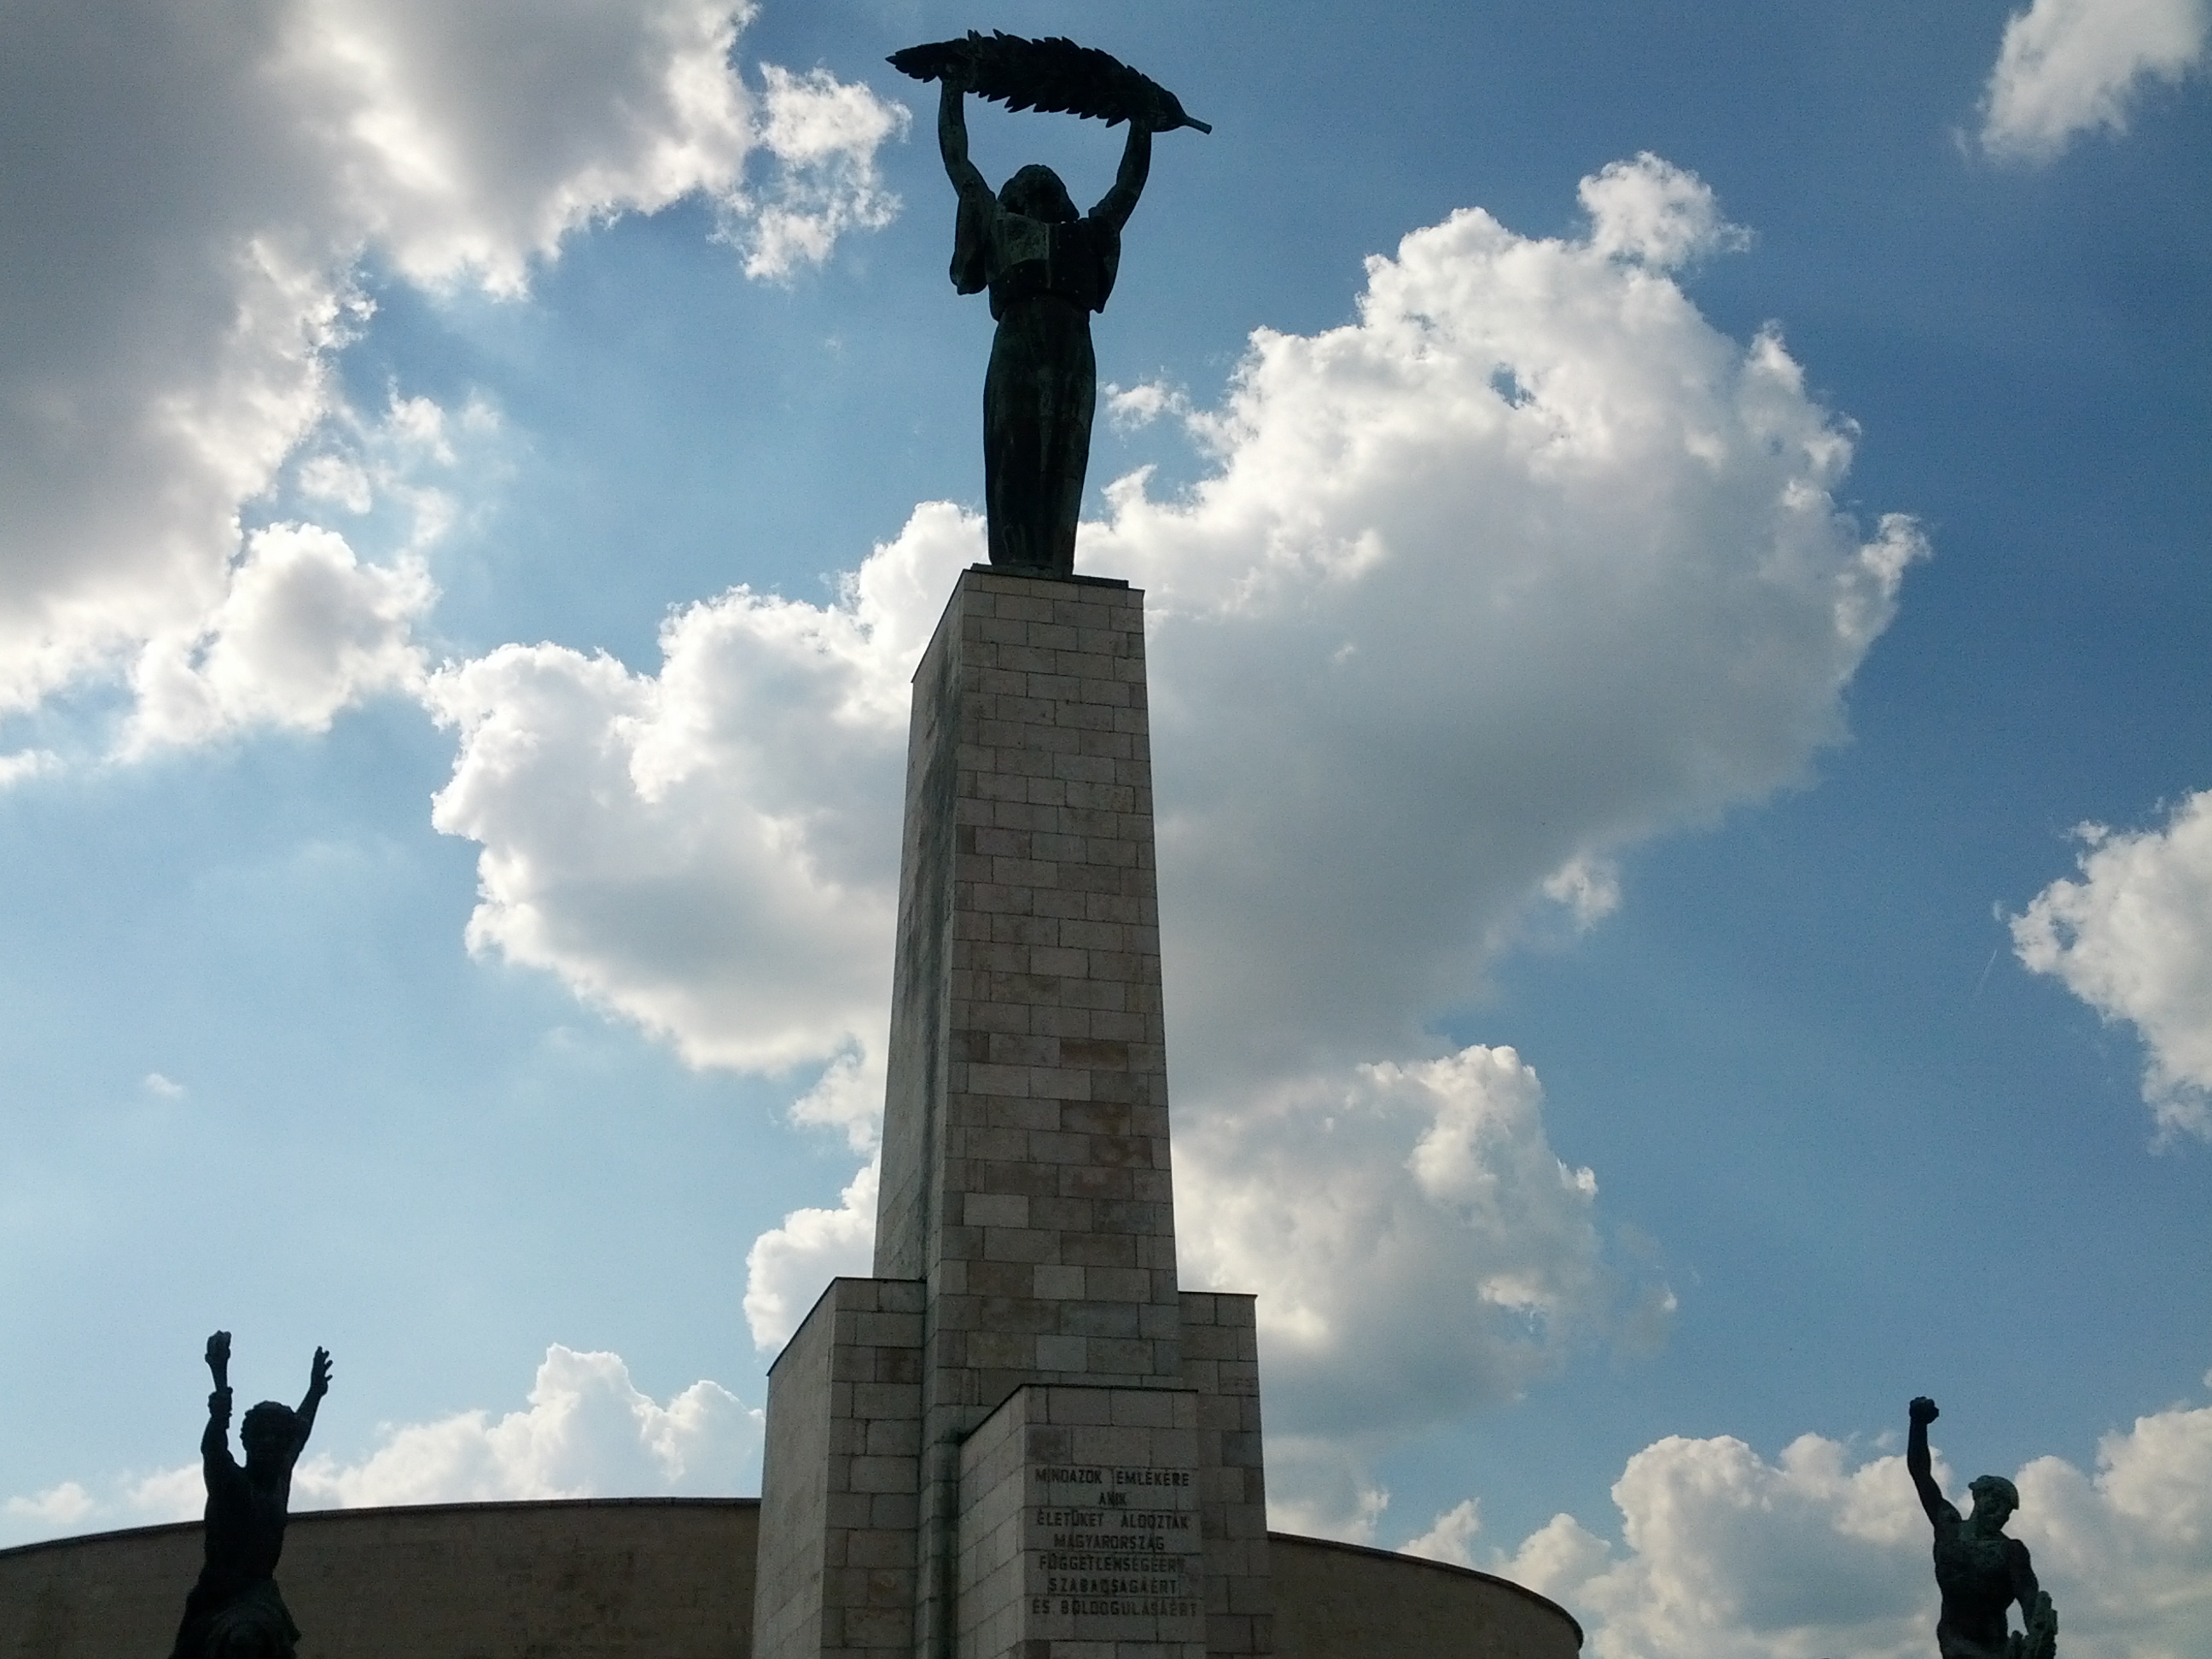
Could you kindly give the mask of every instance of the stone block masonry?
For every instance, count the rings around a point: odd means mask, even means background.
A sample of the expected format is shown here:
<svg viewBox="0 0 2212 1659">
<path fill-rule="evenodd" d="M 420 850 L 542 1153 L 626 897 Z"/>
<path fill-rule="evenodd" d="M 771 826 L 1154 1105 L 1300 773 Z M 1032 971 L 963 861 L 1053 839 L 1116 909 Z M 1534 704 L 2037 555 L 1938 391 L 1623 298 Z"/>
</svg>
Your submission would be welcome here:
<svg viewBox="0 0 2212 1659">
<path fill-rule="evenodd" d="M 1197 1410 L 1199 1493 L 1205 1567 L 1206 1646 L 1214 1659 L 1271 1655 L 1274 1650 L 1273 1588 L 1268 1549 L 1255 1297 L 1245 1294 L 1185 1291 L 1181 1296 L 1183 1382 L 1193 1393 Z"/>
<path fill-rule="evenodd" d="M 909 1649 L 915 1659 L 1006 1652 L 1022 1659 L 1176 1659 L 1268 1654 L 1271 1635 L 1250 1298 L 1182 1293 L 1176 1274 L 1141 594 L 1123 583 L 974 567 L 961 576 L 915 678 L 874 1283 L 916 1293 Z M 1000 1444 L 987 1474 L 977 1449 L 992 1437 L 1041 1431 L 1014 1401 L 1053 1401 L 1159 1394 L 1158 1410 L 1182 1412 L 1190 1557 L 1173 1632 L 1107 1637 L 1023 1620 L 1016 1648 L 1003 1586 L 1035 1577 L 1022 1548 L 975 1577 L 979 1504 L 1014 1504 L 1042 1476 Z M 839 1533 L 814 1512 L 843 1474 L 832 1444 L 843 1407 L 804 1404 L 831 1363 L 811 1318 L 771 1376 L 758 1650 L 763 1659 L 878 1656 L 899 1580 L 837 1576 L 831 1561 Z M 828 1458 L 828 1479 L 780 1471 Z M 810 1541 L 802 1547 L 783 1538 L 787 1514 Z"/>
<path fill-rule="evenodd" d="M 973 568 L 961 577 L 915 678 L 876 1272 L 926 1279 L 918 1655 L 949 1656 L 960 1443 L 1012 1389 L 1030 1382 L 1173 1388 L 1181 1376 L 1141 595 L 1121 584 L 1070 581 Z"/>
<path fill-rule="evenodd" d="M 876 1273 L 931 1282 L 930 1369 L 968 1374 L 961 1403 L 988 1409 L 1021 1380 L 1115 1376 L 1138 1387 L 1176 1385 L 1176 1294 L 1141 598 L 1126 586 L 1029 577 L 978 568 L 963 575 L 915 678 Z"/>
<path fill-rule="evenodd" d="M 793 1659 L 901 1659 L 912 1653 L 921 1412 L 920 1360 L 924 1286 L 915 1280 L 834 1279 L 770 1370 L 763 1475 L 763 1512 L 775 1519 L 763 1532 L 756 1569 L 754 1651 Z"/>
</svg>

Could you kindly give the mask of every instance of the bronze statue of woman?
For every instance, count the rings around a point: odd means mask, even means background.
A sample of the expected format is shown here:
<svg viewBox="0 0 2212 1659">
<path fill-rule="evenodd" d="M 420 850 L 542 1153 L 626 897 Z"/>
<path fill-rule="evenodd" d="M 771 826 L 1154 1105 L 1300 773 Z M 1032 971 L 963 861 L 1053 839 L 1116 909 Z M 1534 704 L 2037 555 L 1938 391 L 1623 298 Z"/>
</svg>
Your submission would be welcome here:
<svg viewBox="0 0 2212 1659">
<path fill-rule="evenodd" d="M 1122 228 L 1136 205 L 1149 170 L 1152 131 L 1141 117 L 1133 118 L 1115 183 L 1088 215 L 1079 216 L 1062 179 L 1048 166 L 1024 166 L 995 194 L 969 159 L 963 112 L 964 84 L 950 76 L 942 82 L 939 133 L 945 164 L 960 198 L 951 279 L 963 295 L 986 289 L 997 326 L 984 387 L 985 488 L 990 562 L 1071 574 L 1096 399 L 1096 368 L 1088 314 L 1103 309 L 1117 274 Z"/>
<path fill-rule="evenodd" d="M 1065 577 L 1071 574 L 1096 398 L 1096 368 L 1088 318 L 1106 305 L 1118 271 L 1121 229 L 1134 210 L 1148 175 L 1153 133 L 1181 127 L 1210 128 L 1186 114 L 1171 94 L 1105 53 L 1064 40 L 971 33 L 965 39 L 908 49 L 890 60 L 905 73 L 941 82 L 939 135 L 944 162 L 959 198 L 951 280 L 962 295 L 988 289 L 996 330 L 984 391 L 986 500 L 990 562 Z M 969 89 L 1010 104 L 1129 123 L 1127 142 L 1114 185 L 1087 215 L 1079 215 L 1061 179 L 1047 166 L 1024 166 L 995 193 L 969 158 L 963 100 Z"/>
</svg>

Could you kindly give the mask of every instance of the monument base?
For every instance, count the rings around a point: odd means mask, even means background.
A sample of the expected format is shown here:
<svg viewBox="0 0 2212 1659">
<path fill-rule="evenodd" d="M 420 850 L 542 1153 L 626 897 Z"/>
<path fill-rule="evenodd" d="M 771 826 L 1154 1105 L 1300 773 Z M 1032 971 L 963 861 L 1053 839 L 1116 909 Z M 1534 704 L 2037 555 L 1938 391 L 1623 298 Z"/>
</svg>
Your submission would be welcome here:
<svg viewBox="0 0 2212 1659">
<path fill-rule="evenodd" d="M 1250 1296 L 1184 1291 L 1178 1298 L 1182 1372 L 1176 1388 L 1032 1384 L 1012 1391 L 958 1446 L 954 1651 L 958 1659 L 1255 1659 L 1273 1650 L 1254 1303 Z M 757 1659 L 907 1659 L 915 1653 L 922 1285 L 914 1281 L 844 1278 L 832 1282 L 770 1371 L 755 1644 Z M 1069 1512 L 1065 1525 L 1037 1519 L 1043 1512 Z M 1145 1540 L 1128 1549 L 1105 1541 L 1127 1536 Z"/>
</svg>

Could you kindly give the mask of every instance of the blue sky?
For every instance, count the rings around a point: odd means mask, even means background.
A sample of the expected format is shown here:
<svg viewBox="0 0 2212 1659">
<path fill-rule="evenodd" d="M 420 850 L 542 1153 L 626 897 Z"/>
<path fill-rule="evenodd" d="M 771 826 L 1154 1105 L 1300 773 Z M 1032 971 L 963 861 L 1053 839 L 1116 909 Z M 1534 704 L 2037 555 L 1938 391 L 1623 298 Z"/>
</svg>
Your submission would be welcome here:
<svg viewBox="0 0 2212 1659">
<path fill-rule="evenodd" d="M 755 1488 L 765 1364 L 829 1273 L 866 1270 L 907 672 L 958 566 L 981 555 L 978 392 L 990 325 L 944 280 L 952 220 L 928 95 L 884 54 L 973 26 L 1079 36 L 1151 71 L 1215 130 L 1164 137 L 1097 343 L 1103 394 L 1079 564 L 1150 592 L 1180 1227 L 1186 1280 L 1261 1292 L 1276 1521 L 1510 1571 L 1574 1607 L 1602 1658 L 1923 1651 L 1933 1597 L 1899 1448 L 1905 1399 L 1933 1393 L 1948 1479 L 2012 1474 L 2073 1653 L 2212 1655 L 2212 128 L 2202 0 L 1833 7 L 1006 6 L 587 0 L 444 13 L 383 0 L 171 10 L 118 1 L 0 17 L 0 1544 L 192 1512 L 204 1336 L 228 1327 L 250 1394 L 297 1394 L 316 1343 L 337 1357 L 302 1503 Z M 1044 158 L 1095 199 L 1119 150 L 1096 123 L 972 112 L 986 174 Z"/>
</svg>

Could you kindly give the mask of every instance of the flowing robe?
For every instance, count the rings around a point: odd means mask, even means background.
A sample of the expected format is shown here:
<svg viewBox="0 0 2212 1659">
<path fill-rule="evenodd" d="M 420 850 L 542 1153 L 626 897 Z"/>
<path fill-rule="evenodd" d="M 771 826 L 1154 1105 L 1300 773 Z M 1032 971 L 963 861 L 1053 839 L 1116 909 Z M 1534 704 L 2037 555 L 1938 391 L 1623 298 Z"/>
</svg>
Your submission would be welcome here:
<svg viewBox="0 0 2212 1659">
<path fill-rule="evenodd" d="M 1089 313 L 1103 308 L 1117 274 L 1121 240 L 1118 224 L 1097 210 L 1079 219 L 1054 223 L 1015 213 L 991 197 L 962 201 L 951 276 L 958 292 L 973 293 L 988 287 L 996 331 L 984 388 L 986 500 L 990 563 L 1071 574 L 1096 399 L 1096 371 Z"/>
</svg>

